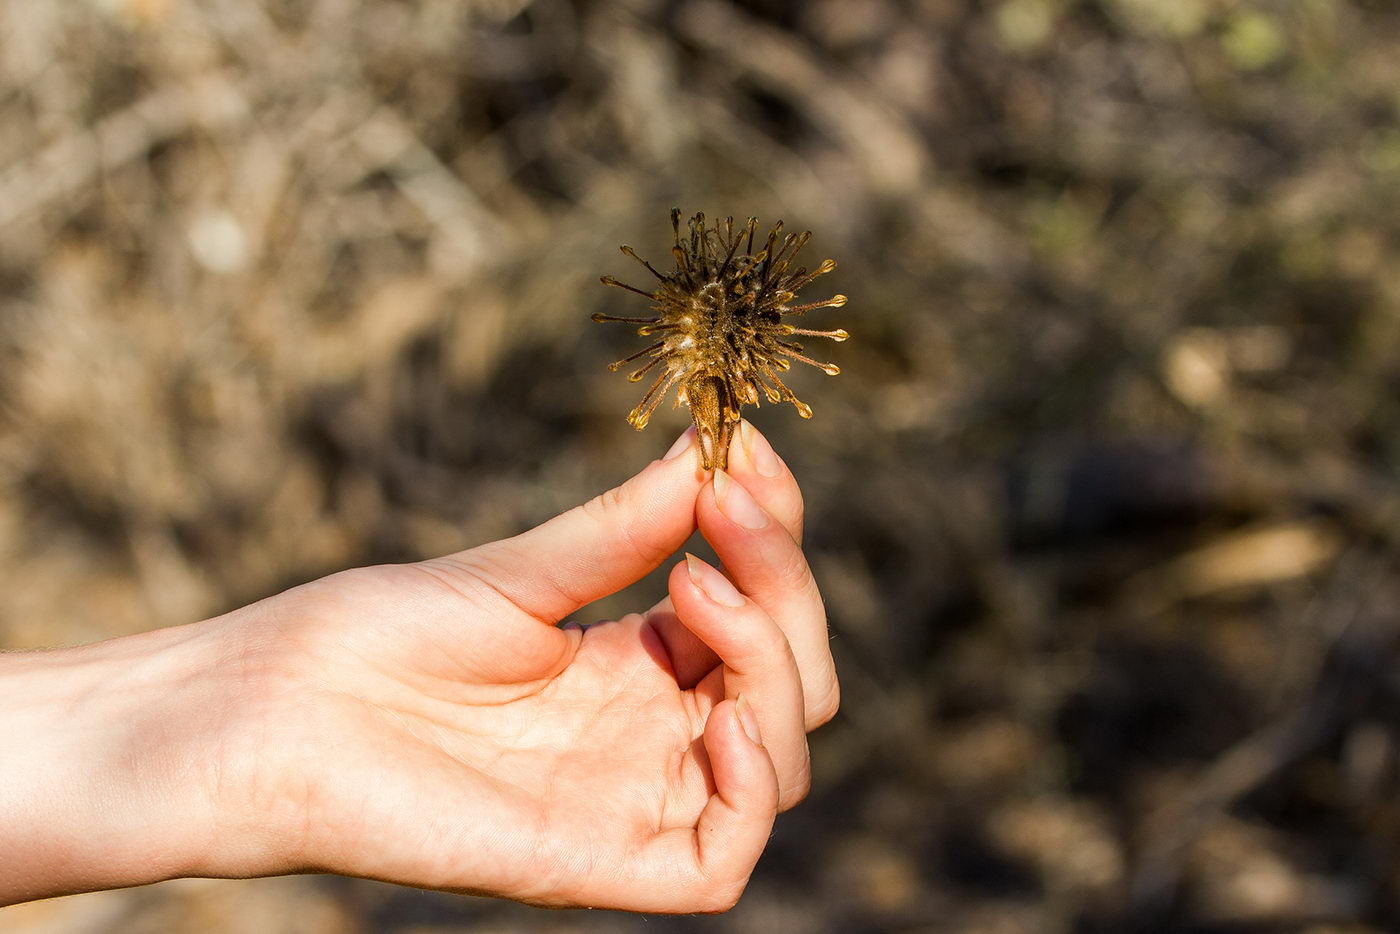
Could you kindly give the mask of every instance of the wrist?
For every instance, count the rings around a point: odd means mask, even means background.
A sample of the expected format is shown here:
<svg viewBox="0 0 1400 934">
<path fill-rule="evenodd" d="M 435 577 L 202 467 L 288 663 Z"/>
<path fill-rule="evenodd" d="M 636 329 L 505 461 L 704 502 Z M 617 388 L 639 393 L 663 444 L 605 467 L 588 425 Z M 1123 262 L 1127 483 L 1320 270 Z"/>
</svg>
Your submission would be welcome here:
<svg viewBox="0 0 1400 934">
<path fill-rule="evenodd" d="M 234 874 L 217 862 L 228 820 L 215 796 L 223 763 L 220 722 L 226 720 L 232 695 L 221 661 L 223 628 L 218 621 L 152 632 L 71 649 L 0 655 L 0 746 L 7 754 L 0 761 L 0 904 L 70 893 L 143 884 L 181 876 Z"/>
</svg>

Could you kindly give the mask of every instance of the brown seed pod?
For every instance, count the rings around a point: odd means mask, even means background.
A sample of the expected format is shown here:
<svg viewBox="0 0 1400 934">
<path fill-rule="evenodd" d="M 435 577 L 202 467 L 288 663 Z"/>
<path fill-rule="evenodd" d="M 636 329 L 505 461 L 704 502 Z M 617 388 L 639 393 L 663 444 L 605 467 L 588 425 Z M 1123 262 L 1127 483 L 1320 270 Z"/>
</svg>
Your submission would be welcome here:
<svg viewBox="0 0 1400 934">
<path fill-rule="evenodd" d="M 688 236 L 682 237 L 679 208 L 671 210 L 676 270 L 663 274 L 625 245 L 620 250 L 646 268 L 659 282 L 650 293 L 605 275 L 600 281 L 650 298 L 654 317 L 638 318 L 593 314 L 593 321 L 637 324 L 640 336 L 659 338 L 649 346 L 609 366 L 614 371 L 640 358 L 651 358 L 628 378 L 635 383 L 657 368 L 656 378 L 627 420 L 640 431 L 671 388 L 679 384 L 675 405 L 688 404 L 698 433 L 703 469 L 726 468 L 728 447 L 744 405 L 758 405 L 760 393 L 773 403 L 791 401 L 803 418 L 810 418 L 813 410 L 797 398 L 778 376 L 796 360 L 836 376 L 839 367 L 803 356 L 801 345 L 785 339 L 800 335 L 844 341 L 850 335 L 843 329 L 824 331 L 805 329 L 783 321 L 819 308 L 844 306 L 846 295 L 806 304 L 791 304 L 802 287 L 836 267 L 830 258 L 811 271 L 794 264 L 798 253 L 811 237 L 810 231 L 783 236 L 781 220 L 770 231 L 761 247 L 755 251 L 756 217 L 736 229 L 732 216 L 708 229 L 703 212 L 688 221 Z"/>
</svg>

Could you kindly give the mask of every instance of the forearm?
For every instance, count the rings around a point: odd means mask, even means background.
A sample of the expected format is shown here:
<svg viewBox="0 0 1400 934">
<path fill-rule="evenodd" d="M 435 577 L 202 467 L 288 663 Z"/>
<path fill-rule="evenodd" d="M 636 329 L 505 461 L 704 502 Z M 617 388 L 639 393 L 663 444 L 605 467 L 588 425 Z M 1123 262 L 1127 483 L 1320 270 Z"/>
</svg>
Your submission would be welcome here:
<svg viewBox="0 0 1400 934">
<path fill-rule="evenodd" d="M 0 655 L 0 905 L 62 894 L 142 884 L 185 875 L 218 873 L 206 855 L 217 850 L 221 819 L 210 793 L 216 750 L 208 749 L 210 720 L 219 716 L 222 686 L 215 672 L 219 645 L 209 624 L 153 632 L 72 649 Z"/>
</svg>

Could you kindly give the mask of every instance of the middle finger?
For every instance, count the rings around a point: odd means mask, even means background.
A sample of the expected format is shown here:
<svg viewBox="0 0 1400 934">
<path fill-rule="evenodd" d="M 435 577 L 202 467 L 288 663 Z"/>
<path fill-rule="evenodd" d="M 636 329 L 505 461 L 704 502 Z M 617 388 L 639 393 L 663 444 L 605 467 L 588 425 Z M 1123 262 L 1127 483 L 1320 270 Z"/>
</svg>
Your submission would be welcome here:
<svg viewBox="0 0 1400 934">
<path fill-rule="evenodd" d="M 839 702 L 839 689 L 829 645 L 825 611 L 821 596 L 802 551 L 785 528 L 773 518 L 740 483 L 724 471 L 716 469 L 713 481 L 702 490 L 696 504 L 699 529 L 715 550 L 733 583 L 772 617 L 787 638 L 802 679 L 806 725 L 810 730 L 832 718 Z"/>
</svg>

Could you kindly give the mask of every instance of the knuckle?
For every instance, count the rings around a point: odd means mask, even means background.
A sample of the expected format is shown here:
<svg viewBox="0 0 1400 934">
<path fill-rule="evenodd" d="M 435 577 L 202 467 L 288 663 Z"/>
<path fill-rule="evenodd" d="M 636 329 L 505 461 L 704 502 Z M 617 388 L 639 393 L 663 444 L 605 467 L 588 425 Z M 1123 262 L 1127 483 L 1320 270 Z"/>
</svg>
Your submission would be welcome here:
<svg viewBox="0 0 1400 934">
<path fill-rule="evenodd" d="M 601 525 L 607 526 L 616 521 L 616 517 L 625 510 L 625 499 L 621 488 L 614 488 L 606 491 L 589 500 L 578 507 L 581 513 Z"/>
<path fill-rule="evenodd" d="M 492 548 L 478 548 L 458 554 L 430 559 L 406 566 L 455 596 L 477 607 L 494 607 L 501 601 L 510 602 L 494 582 L 504 577 Z M 506 543 L 494 543 L 497 548 L 506 548 Z"/>
<path fill-rule="evenodd" d="M 634 524 L 627 519 L 635 511 L 626 483 L 619 487 L 605 491 L 576 508 L 605 531 L 615 531 L 622 545 L 636 557 L 648 564 L 660 563 L 669 553 L 661 553 L 657 547 L 638 535 Z"/>
<path fill-rule="evenodd" d="M 785 676 L 786 672 L 797 671 L 797 662 L 786 636 L 775 624 L 764 626 L 753 626 L 744 636 L 744 644 L 734 646 L 728 654 L 734 666 L 750 674 L 764 673 L 774 676 Z"/>
<path fill-rule="evenodd" d="M 769 661 L 785 661 L 792 656 L 792 651 L 786 635 L 775 622 L 765 622 L 761 625 L 752 625 L 747 636 L 754 654 Z M 755 611 L 754 616 L 759 616 Z"/>
<path fill-rule="evenodd" d="M 785 581 L 792 583 L 805 583 L 812 576 L 809 564 L 803 551 L 799 548 L 784 543 L 784 547 L 775 549 L 779 554 L 775 555 L 778 559 L 776 563 L 778 569 Z"/>
<path fill-rule="evenodd" d="M 802 593 L 810 593 L 820 597 L 809 563 L 801 550 L 795 549 L 780 561 L 777 568 L 779 579 L 784 587 Z"/>
</svg>

